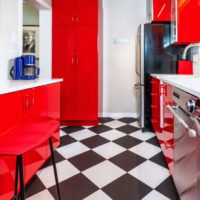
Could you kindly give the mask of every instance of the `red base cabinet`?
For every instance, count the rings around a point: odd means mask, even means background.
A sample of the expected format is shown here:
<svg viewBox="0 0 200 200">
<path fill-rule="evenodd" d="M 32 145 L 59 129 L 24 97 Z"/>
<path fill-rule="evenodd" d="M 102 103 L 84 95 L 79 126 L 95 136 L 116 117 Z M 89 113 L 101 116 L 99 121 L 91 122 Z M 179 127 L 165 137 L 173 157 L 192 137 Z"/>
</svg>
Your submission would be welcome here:
<svg viewBox="0 0 200 200">
<path fill-rule="evenodd" d="M 170 104 L 171 106 L 172 102 L 172 88 L 169 84 L 165 84 L 161 81 L 155 78 L 152 78 L 152 122 L 153 128 L 156 134 L 157 138 L 159 142 L 165 158 L 171 173 L 173 173 L 173 153 L 174 153 L 173 149 L 174 139 L 174 134 L 173 136 L 174 130 L 173 123 L 174 121 L 173 116 L 170 112 L 166 107 L 166 105 Z"/>
<path fill-rule="evenodd" d="M 171 19 L 171 4 L 170 0 L 147 0 L 147 21 L 151 23 L 152 22 L 169 22 Z"/>
<path fill-rule="evenodd" d="M 178 44 L 186 44 L 200 42 L 200 28 L 198 24 L 199 24 L 200 14 L 200 1 L 198 0 L 171 0 L 171 18 L 172 22 L 171 28 L 172 38 L 172 42 Z"/>
<path fill-rule="evenodd" d="M 1 113 L 0 118 L 1 122 L 0 129 L 0 135 L 5 134 L 11 130 L 15 129 L 17 127 L 27 123 L 38 121 L 52 120 L 60 121 L 60 83 L 55 83 L 48 85 L 25 90 L 2 95 L 0 95 L 0 101 Z M 14 188 L 16 157 L 12 156 L 0 156 L 0 200 L 9 200 L 13 197 L 14 193 Z M 34 149 L 24 154 L 23 164 L 24 166 L 24 173 L 25 183 L 27 184 L 30 180 L 36 173 L 44 163 L 50 156 L 50 153 L 48 141 Z M 59 136 L 59 125 L 57 130 L 53 136 L 53 143 L 55 149 L 58 146 L 60 141 Z"/>
<path fill-rule="evenodd" d="M 86 1 L 78 0 L 53 0 L 53 61 L 52 59 L 53 67 L 53 78 L 63 78 L 64 80 L 61 84 L 61 121 L 62 125 L 73 125 L 77 126 L 82 125 L 98 125 L 98 65 L 97 42 L 98 8 L 98 0 L 84 0 Z"/>
</svg>

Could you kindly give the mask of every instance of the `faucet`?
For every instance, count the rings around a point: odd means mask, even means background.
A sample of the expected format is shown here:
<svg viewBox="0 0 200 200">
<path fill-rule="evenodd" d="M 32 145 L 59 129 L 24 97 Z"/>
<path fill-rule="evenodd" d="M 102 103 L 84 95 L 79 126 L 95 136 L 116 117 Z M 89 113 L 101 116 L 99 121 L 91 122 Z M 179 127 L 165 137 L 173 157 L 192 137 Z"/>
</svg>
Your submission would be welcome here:
<svg viewBox="0 0 200 200">
<path fill-rule="evenodd" d="M 182 59 L 185 60 L 186 60 L 187 56 L 187 53 L 190 48 L 196 47 L 200 47 L 200 43 L 191 43 L 190 45 L 186 46 L 182 55 Z"/>
</svg>

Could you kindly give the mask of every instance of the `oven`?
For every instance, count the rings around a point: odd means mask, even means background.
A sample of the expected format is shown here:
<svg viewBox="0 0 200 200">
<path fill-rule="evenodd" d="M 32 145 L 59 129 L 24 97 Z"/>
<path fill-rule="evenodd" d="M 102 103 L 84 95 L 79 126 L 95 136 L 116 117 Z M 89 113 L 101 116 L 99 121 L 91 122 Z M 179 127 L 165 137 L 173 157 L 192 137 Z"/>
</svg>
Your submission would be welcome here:
<svg viewBox="0 0 200 200">
<path fill-rule="evenodd" d="M 199 99 L 196 97 L 176 88 L 173 88 L 173 99 L 174 105 L 167 105 L 167 107 L 174 117 L 174 161 L 174 165 L 173 178 L 178 192 L 181 200 L 199 200 L 200 196 L 200 120 Z"/>
</svg>

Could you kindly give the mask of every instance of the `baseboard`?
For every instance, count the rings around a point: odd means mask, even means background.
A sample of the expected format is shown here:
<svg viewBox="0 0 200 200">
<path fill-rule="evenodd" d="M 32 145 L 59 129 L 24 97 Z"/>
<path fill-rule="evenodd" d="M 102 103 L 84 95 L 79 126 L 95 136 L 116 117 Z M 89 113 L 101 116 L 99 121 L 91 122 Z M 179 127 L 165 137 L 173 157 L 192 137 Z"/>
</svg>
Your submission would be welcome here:
<svg viewBox="0 0 200 200">
<path fill-rule="evenodd" d="M 99 113 L 98 116 L 101 117 L 106 117 L 117 118 L 130 117 L 137 118 L 137 116 L 138 118 L 137 113 L 107 113 L 103 112 L 105 113 Z"/>
<path fill-rule="evenodd" d="M 97 126 L 99 123 L 98 119 L 97 121 L 66 121 L 62 120 L 61 122 L 61 126 Z"/>
</svg>

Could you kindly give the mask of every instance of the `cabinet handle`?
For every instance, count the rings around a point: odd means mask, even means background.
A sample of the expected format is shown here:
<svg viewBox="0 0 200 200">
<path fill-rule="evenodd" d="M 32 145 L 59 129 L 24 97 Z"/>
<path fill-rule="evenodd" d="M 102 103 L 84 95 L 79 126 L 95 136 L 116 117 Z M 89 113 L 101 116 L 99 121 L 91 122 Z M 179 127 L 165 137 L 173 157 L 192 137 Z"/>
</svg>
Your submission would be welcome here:
<svg viewBox="0 0 200 200">
<path fill-rule="evenodd" d="M 74 56 L 72 56 L 72 65 L 74 65 Z"/>
<path fill-rule="evenodd" d="M 72 24 L 74 21 L 74 17 L 71 18 Z"/>
<path fill-rule="evenodd" d="M 25 111 L 28 111 L 29 107 L 29 96 L 27 94 L 25 97 Z"/>
<path fill-rule="evenodd" d="M 79 21 L 79 18 L 77 16 L 76 18 L 76 23 L 80 22 Z"/>
<path fill-rule="evenodd" d="M 35 97 L 33 93 L 32 98 L 32 106 L 36 105 L 35 104 Z"/>
<path fill-rule="evenodd" d="M 167 96 L 167 85 L 163 84 L 160 84 L 160 88 L 159 93 L 160 91 L 160 97 L 162 95 Z"/>
<path fill-rule="evenodd" d="M 79 59 L 77 55 L 76 60 L 76 64 L 79 65 Z"/>
</svg>

